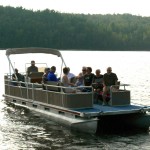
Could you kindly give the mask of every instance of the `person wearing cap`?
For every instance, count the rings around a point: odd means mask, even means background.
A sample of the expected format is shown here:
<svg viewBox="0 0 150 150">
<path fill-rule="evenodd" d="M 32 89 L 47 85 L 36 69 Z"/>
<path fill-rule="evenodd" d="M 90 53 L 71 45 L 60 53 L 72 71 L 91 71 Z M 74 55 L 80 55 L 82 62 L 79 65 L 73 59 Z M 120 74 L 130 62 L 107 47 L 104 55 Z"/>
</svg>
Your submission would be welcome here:
<svg viewBox="0 0 150 150">
<path fill-rule="evenodd" d="M 35 66 L 35 61 L 33 59 L 31 62 L 31 66 L 27 68 L 27 76 L 31 75 L 29 74 L 33 72 L 38 72 L 38 67 Z"/>
</svg>

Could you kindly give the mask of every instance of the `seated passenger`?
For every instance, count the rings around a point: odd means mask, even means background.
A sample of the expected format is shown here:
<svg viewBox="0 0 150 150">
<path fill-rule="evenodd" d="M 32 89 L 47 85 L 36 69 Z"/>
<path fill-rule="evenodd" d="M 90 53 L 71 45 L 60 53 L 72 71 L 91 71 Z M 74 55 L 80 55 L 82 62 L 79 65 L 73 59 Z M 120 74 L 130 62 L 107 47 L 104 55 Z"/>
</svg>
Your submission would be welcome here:
<svg viewBox="0 0 150 150">
<path fill-rule="evenodd" d="M 66 67 L 64 68 L 63 69 L 64 76 L 63 74 L 62 78 L 62 82 L 63 86 L 68 87 L 69 87 L 71 88 L 65 88 L 64 91 L 68 93 L 75 93 L 76 91 L 75 90 L 70 87 L 73 86 L 74 86 L 74 83 L 70 83 L 67 75 L 68 75 L 69 71 L 68 67 Z"/>
<path fill-rule="evenodd" d="M 98 103 L 99 100 L 103 101 L 101 100 L 103 100 L 102 96 L 103 86 L 103 75 L 101 75 L 101 73 L 100 69 L 97 69 L 95 72 L 96 76 L 95 74 L 94 77 L 92 85 L 94 89 L 94 102 L 97 103 Z"/>
<path fill-rule="evenodd" d="M 91 86 L 94 78 L 94 74 L 92 72 L 92 68 L 91 67 L 87 67 L 86 72 L 86 74 L 84 76 L 84 85 L 87 86 Z"/>
<path fill-rule="evenodd" d="M 78 86 L 83 86 L 84 84 L 84 76 L 86 73 L 86 67 L 82 67 L 82 72 L 80 72 L 78 76 L 76 78 L 77 80 L 75 85 Z"/>
<path fill-rule="evenodd" d="M 50 72 L 49 72 L 47 77 L 48 79 L 48 81 L 57 81 L 55 82 L 59 81 L 56 76 L 55 74 L 56 68 L 57 67 L 53 66 L 50 68 Z"/>
<path fill-rule="evenodd" d="M 92 72 L 92 68 L 91 67 L 87 67 L 86 72 L 86 74 L 84 76 L 84 86 L 92 86 L 92 83 L 94 78 L 94 74 Z M 87 88 L 83 89 L 83 92 L 91 92 L 92 89 L 90 88 Z"/>
<path fill-rule="evenodd" d="M 76 79 L 76 76 L 72 73 L 70 72 L 70 68 L 68 67 L 69 72 L 67 76 L 69 80 L 69 82 L 74 83 L 75 83 Z"/>
<path fill-rule="evenodd" d="M 24 82 L 25 80 L 24 81 L 24 76 L 23 75 L 19 73 L 17 68 L 16 67 L 14 71 L 16 72 L 13 74 L 12 75 L 12 80 L 15 81 L 20 81 Z M 19 83 L 15 82 L 12 84 L 17 86 L 18 84 Z M 24 86 L 24 84 L 20 84 L 23 86 Z"/>
<path fill-rule="evenodd" d="M 35 66 L 35 61 L 33 59 L 31 62 L 31 66 L 27 68 L 27 76 L 30 76 L 30 73 L 34 72 L 38 72 L 38 67 Z"/>
<path fill-rule="evenodd" d="M 48 75 L 50 71 L 50 68 L 45 68 L 44 73 L 42 77 L 42 83 L 46 83 L 47 80 L 48 82 Z"/>
<path fill-rule="evenodd" d="M 101 73 L 100 69 L 97 69 L 95 72 L 96 75 L 94 75 L 93 81 L 92 85 L 94 89 L 94 91 L 98 92 L 103 90 L 103 75 L 101 75 Z"/>
<path fill-rule="evenodd" d="M 110 67 L 107 68 L 107 73 L 104 74 L 103 78 L 104 82 L 103 95 L 103 105 L 106 105 L 107 103 L 106 99 L 107 97 L 108 94 L 109 96 L 110 92 L 110 87 L 113 85 L 117 85 L 118 78 L 116 74 L 112 72 L 112 68 Z"/>
</svg>

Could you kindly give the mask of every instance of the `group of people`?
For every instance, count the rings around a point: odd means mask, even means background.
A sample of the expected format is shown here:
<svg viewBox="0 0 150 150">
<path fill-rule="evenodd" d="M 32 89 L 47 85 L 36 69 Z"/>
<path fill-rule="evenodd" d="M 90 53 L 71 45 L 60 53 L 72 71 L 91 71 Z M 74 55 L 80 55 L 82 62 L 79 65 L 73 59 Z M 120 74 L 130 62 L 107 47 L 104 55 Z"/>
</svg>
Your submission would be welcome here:
<svg viewBox="0 0 150 150">
<path fill-rule="evenodd" d="M 77 76 L 72 73 L 70 73 L 70 68 L 68 67 L 64 67 L 63 70 L 63 75 L 61 78 L 57 78 L 56 74 L 55 76 L 56 68 L 57 67 L 53 66 L 50 68 L 45 68 L 44 73 L 42 79 L 42 83 L 46 83 L 48 81 L 54 81 L 58 82 L 61 81 L 62 85 L 66 87 L 71 87 L 78 86 L 76 87 L 84 86 L 86 87 L 84 89 L 82 89 L 84 93 L 84 91 L 88 91 L 90 88 L 87 87 L 86 86 L 93 86 L 95 93 L 103 92 L 102 93 L 103 103 L 105 104 L 107 103 L 106 98 L 107 95 L 110 91 L 110 87 L 113 85 L 117 85 L 118 78 L 116 74 L 112 72 L 112 68 L 110 67 L 107 68 L 107 72 L 103 75 L 101 74 L 101 70 L 99 69 L 96 70 L 95 73 L 96 74 L 92 73 L 92 68 L 90 67 L 82 67 L 82 70 Z M 35 66 L 35 62 L 33 59 L 31 62 L 31 66 L 27 68 L 26 76 L 30 76 L 31 71 L 32 72 L 38 72 L 38 67 Z M 13 80 L 21 81 L 25 81 L 24 80 L 23 76 L 19 73 L 18 74 L 18 69 L 15 69 L 15 73 L 12 76 Z M 68 90 L 68 92 L 75 92 L 75 90 L 71 89 L 73 90 Z"/>
<path fill-rule="evenodd" d="M 101 70 L 99 69 L 96 70 L 94 75 L 92 72 L 92 68 L 90 67 L 82 67 L 82 72 L 80 72 L 78 76 L 72 75 L 71 76 L 73 77 L 71 78 L 69 78 L 71 73 L 69 71 L 71 70 L 67 67 L 66 66 L 63 70 L 64 75 L 63 75 L 62 79 L 62 83 L 66 86 L 84 86 L 86 87 L 85 88 L 81 90 L 85 91 L 89 91 L 91 90 L 87 87 L 86 86 L 93 86 L 95 93 L 100 93 L 101 91 L 102 95 L 103 105 L 107 105 L 108 100 L 107 97 L 109 95 L 111 86 L 114 85 L 118 85 L 118 78 L 116 74 L 112 72 L 112 68 L 110 67 L 107 68 L 107 72 L 103 75 L 101 74 Z M 72 78 L 75 78 L 73 79 L 77 79 L 72 82 Z"/>
<path fill-rule="evenodd" d="M 16 69 L 15 67 L 14 72 L 12 75 L 12 80 L 16 82 L 13 82 L 13 85 L 17 85 L 19 84 L 15 81 L 18 81 L 25 82 L 25 76 L 20 73 L 19 72 L 17 68 Z M 35 66 L 35 62 L 33 59 L 31 62 L 31 66 L 27 68 L 26 76 L 30 76 L 30 73 L 34 72 L 38 72 L 38 67 Z M 22 83 L 20 84 L 24 86 L 24 83 Z"/>
</svg>

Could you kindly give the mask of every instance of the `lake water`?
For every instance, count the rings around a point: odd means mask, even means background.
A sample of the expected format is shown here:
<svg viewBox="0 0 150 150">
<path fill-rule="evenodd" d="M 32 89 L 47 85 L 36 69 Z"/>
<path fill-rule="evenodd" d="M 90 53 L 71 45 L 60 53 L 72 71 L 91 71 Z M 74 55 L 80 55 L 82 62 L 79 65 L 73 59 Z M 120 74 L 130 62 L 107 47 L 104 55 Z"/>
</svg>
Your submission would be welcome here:
<svg viewBox="0 0 150 150">
<path fill-rule="evenodd" d="M 46 117 L 36 113 L 24 108 L 13 106 L 6 104 L 2 96 L 4 92 L 3 77 L 4 73 L 8 72 L 8 65 L 7 60 L 5 56 L 5 51 L 0 51 L 0 67 L 1 71 L 0 80 L 1 85 L 0 88 L 0 95 L 1 99 L 0 104 L 0 150 L 67 150 L 119 150 L 117 149 L 126 150 L 130 149 L 133 150 L 140 150 L 138 149 L 146 150 L 150 150 L 150 137 L 149 132 L 144 133 L 139 131 L 135 132 L 129 131 L 131 132 L 123 131 L 116 134 L 98 135 L 94 135 L 76 132 L 71 130 L 51 121 Z M 111 66 L 113 70 L 117 75 L 121 83 L 125 83 L 130 84 L 129 90 L 131 90 L 131 94 L 132 102 L 145 105 L 150 105 L 150 52 L 123 52 L 119 51 L 115 52 L 110 51 L 104 52 L 105 51 L 100 52 L 96 51 L 94 52 L 86 51 L 88 52 L 82 51 L 78 52 L 74 51 L 62 51 L 63 56 L 66 63 L 70 68 L 72 73 L 77 75 L 81 70 L 83 66 L 88 66 L 92 67 L 94 73 L 96 69 L 101 69 L 101 73 L 104 74 L 108 66 Z M 25 65 L 22 65 L 23 62 L 30 62 L 33 58 L 36 62 L 40 62 L 44 63 L 46 61 L 42 61 L 41 56 L 36 58 L 31 55 L 30 57 L 19 57 L 13 60 L 15 67 L 19 68 L 19 71 L 24 71 Z M 48 66 L 57 65 L 57 62 L 52 59 L 46 58 L 49 62 Z"/>
</svg>

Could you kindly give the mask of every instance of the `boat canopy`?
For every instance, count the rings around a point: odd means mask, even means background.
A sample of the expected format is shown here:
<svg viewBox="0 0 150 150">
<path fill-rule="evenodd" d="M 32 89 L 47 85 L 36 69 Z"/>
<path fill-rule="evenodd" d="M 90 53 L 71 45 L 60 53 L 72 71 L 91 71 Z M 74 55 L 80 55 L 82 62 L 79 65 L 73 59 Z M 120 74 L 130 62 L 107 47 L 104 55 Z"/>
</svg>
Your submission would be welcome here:
<svg viewBox="0 0 150 150">
<path fill-rule="evenodd" d="M 15 54 L 20 54 L 35 53 L 43 53 L 57 55 L 59 57 L 61 57 L 61 54 L 58 50 L 49 48 L 42 48 L 30 47 L 28 48 L 16 48 L 8 49 L 6 50 L 6 54 L 7 56 Z"/>
</svg>

